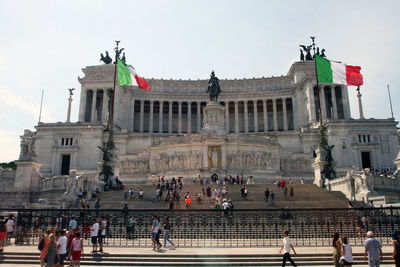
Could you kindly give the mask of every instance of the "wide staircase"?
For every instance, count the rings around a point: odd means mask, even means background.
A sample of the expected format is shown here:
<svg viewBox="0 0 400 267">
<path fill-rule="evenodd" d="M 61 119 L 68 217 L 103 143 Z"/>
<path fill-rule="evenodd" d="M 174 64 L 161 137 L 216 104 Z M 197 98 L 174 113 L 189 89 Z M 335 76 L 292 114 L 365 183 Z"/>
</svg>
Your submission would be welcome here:
<svg viewBox="0 0 400 267">
<path fill-rule="evenodd" d="M 236 209 L 253 209 L 274 208 L 345 208 L 348 201 L 343 193 L 339 192 L 328 192 L 312 184 L 298 184 L 288 185 L 288 190 L 286 198 L 282 189 L 278 189 L 276 185 L 270 184 L 257 184 L 245 185 L 248 190 L 248 196 L 246 200 L 242 199 L 240 190 L 243 185 L 222 185 L 210 184 L 211 189 L 217 187 L 221 189 L 225 186 L 228 191 L 228 199 L 231 199 Z M 122 208 L 126 203 L 130 209 L 167 209 L 168 207 L 165 201 L 165 190 L 160 201 L 156 201 L 156 188 L 152 185 L 126 184 L 124 191 L 112 191 L 102 192 L 99 197 L 100 203 L 102 209 L 117 209 Z M 202 192 L 203 187 L 204 191 L 208 185 L 185 184 L 180 194 L 181 198 L 180 204 L 175 205 L 175 209 L 185 209 L 184 200 L 184 193 L 190 192 L 192 203 L 189 209 L 212 209 L 214 203 L 205 196 L 201 196 L 201 200 L 197 199 L 196 195 Z M 267 188 L 275 193 L 275 206 L 266 205 L 264 199 L 264 192 Z M 124 192 L 126 192 L 132 187 L 136 197 L 132 200 L 124 198 Z M 144 199 L 139 201 L 137 195 L 140 189 L 144 189 Z M 89 202 L 91 208 L 94 208 L 95 199 Z M 293 187 L 294 195 L 290 196 L 290 187 Z"/>
<path fill-rule="evenodd" d="M 86 266 L 281 266 L 282 262 L 282 254 L 277 254 L 270 255 L 262 254 L 238 254 L 222 255 L 210 254 L 198 255 L 176 254 L 166 254 L 166 253 L 145 254 L 93 254 L 85 255 L 81 261 L 81 265 Z M 5 252 L 0 255 L 0 264 L 7 266 L 39 266 L 38 253 L 29 253 Z M 291 256 L 298 266 L 333 266 L 332 254 L 328 253 L 309 253 Z M 368 266 L 361 253 L 353 253 L 354 265 L 359 266 Z M 382 266 L 394 266 L 394 262 L 391 258 L 391 252 L 384 253 Z M 287 266 L 291 266 L 288 261 Z"/>
</svg>

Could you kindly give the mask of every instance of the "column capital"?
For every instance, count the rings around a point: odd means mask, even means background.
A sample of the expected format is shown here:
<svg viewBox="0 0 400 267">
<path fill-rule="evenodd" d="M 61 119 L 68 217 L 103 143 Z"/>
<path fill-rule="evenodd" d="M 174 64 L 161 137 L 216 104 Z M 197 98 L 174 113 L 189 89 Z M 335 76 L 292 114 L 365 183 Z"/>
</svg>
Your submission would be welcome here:
<svg viewBox="0 0 400 267">
<path fill-rule="evenodd" d="M 149 100 L 150 104 L 153 104 L 154 102 L 154 100 Z"/>
</svg>

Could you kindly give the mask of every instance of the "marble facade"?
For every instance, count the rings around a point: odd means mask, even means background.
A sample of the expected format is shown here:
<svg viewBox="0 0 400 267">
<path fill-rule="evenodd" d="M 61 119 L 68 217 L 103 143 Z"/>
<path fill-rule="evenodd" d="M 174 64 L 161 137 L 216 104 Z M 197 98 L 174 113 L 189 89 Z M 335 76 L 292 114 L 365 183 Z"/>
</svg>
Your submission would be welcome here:
<svg viewBox="0 0 400 267">
<path fill-rule="evenodd" d="M 132 182 L 145 180 L 154 175 L 196 177 L 198 173 L 208 176 L 211 172 L 250 175 L 263 182 L 270 181 L 282 176 L 298 178 L 313 181 L 314 173 L 311 165 L 314 160 L 318 139 L 318 129 L 317 95 L 313 62 L 294 62 L 287 74 L 279 77 L 225 80 L 220 80 L 221 92 L 218 103 L 208 101 L 207 80 L 177 80 L 147 79 L 152 90 L 143 91 L 133 86 L 116 86 L 114 119 L 115 139 L 118 155 L 118 171 L 120 180 Z M 41 123 L 36 126 L 36 152 L 42 176 L 49 177 L 68 173 L 69 169 L 92 172 L 98 169 L 98 164 L 101 160 L 101 153 L 97 146 L 103 146 L 107 140 L 106 128 L 110 107 L 110 91 L 113 85 L 114 65 L 87 66 L 83 70 L 84 76 L 79 79 L 81 90 L 78 123 Z M 322 119 L 327 123 L 327 137 L 330 144 L 335 145 L 333 156 L 337 163 L 338 173 L 345 173 L 351 166 L 378 168 L 395 168 L 393 162 L 398 152 L 398 135 L 396 131 L 397 122 L 391 119 L 352 119 L 350 115 L 349 90 L 346 86 L 334 84 L 321 84 Z"/>
</svg>

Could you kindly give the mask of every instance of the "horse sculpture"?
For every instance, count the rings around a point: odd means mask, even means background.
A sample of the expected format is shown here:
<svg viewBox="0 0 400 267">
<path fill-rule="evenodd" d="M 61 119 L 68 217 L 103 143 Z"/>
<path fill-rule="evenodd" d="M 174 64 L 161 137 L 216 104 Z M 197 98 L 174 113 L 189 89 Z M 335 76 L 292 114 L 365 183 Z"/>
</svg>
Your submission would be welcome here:
<svg viewBox="0 0 400 267">
<path fill-rule="evenodd" d="M 218 101 L 218 96 L 221 92 L 221 89 L 219 84 L 219 80 L 215 75 L 214 71 L 212 71 L 211 76 L 208 82 L 208 87 L 207 92 L 208 92 L 210 97 L 210 101 Z"/>
</svg>

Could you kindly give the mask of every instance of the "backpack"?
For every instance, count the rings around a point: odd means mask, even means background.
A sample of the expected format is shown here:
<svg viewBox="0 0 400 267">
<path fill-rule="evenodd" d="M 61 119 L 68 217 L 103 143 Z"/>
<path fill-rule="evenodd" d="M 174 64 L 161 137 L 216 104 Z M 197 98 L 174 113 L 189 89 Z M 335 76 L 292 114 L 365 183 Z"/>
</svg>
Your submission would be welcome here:
<svg viewBox="0 0 400 267">
<path fill-rule="evenodd" d="M 44 249 L 45 241 L 44 237 L 43 239 L 42 237 L 38 245 L 38 250 L 41 251 Z"/>
</svg>

